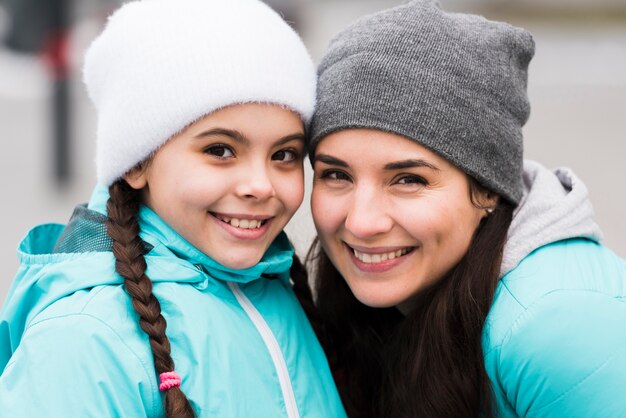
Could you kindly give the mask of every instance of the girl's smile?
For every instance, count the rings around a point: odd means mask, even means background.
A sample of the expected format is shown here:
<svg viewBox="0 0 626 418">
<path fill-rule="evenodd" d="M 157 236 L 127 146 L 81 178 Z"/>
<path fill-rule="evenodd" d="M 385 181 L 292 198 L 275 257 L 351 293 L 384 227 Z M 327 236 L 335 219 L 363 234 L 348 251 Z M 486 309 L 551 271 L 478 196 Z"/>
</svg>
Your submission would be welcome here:
<svg viewBox="0 0 626 418">
<path fill-rule="evenodd" d="M 217 214 L 209 212 L 209 214 L 213 216 L 221 227 L 236 238 L 254 240 L 261 238 L 270 230 L 271 222 L 273 216 L 257 215 L 231 215 Z"/>
</svg>

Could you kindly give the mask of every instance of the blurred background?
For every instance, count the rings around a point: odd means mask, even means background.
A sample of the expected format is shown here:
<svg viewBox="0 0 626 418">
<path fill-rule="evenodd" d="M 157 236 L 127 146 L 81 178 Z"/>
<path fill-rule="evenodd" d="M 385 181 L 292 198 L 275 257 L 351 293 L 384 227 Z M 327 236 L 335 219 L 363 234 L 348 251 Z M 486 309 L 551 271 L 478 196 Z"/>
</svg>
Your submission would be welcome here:
<svg viewBox="0 0 626 418">
<path fill-rule="evenodd" d="M 0 0 L 0 136 L 3 146 L 0 152 L 0 179 L 2 190 L 0 205 L 0 304 L 4 298 L 18 266 L 16 248 L 28 229 L 38 223 L 67 221 L 75 204 L 87 201 L 94 183 L 95 115 L 81 83 L 82 53 L 104 24 L 107 15 L 122 2 L 113 0 Z M 597 219 L 605 234 L 605 244 L 626 258 L 626 195 L 623 191 L 626 180 L 626 5 L 626 0 L 439 0 L 445 10 L 476 13 L 524 27 L 534 34 L 537 46 L 529 77 L 529 93 L 532 105 L 532 116 L 525 128 L 525 156 L 551 167 L 567 166 L 575 170 L 589 188 Z M 330 38 L 357 17 L 403 3 L 399 0 L 268 0 L 300 32 L 315 61 L 319 61 Z M 314 235 L 307 198 L 302 207 L 288 227 L 288 231 L 300 254 L 304 255 Z M 307 172 L 307 189 L 310 193 L 311 172 Z"/>
</svg>

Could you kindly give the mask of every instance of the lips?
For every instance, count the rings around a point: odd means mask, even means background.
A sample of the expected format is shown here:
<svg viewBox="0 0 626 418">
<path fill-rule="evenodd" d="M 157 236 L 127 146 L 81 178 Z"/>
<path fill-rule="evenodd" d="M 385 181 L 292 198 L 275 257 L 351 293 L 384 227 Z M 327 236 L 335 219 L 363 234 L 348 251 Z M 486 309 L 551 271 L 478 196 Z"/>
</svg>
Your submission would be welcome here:
<svg viewBox="0 0 626 418">
<path fill-rule="evenodd" d="M 347 244 L 346 245 L 352 253 L 355 259 L 362 263 L 375 265 L 398 259 L 412 252 L 416 247 L 412 246 L 402 247 L 373 248 L 359 247 L 356 248 Z"/>
<path fill-rule="evenodd" d="M 365 263 L 374 264 L 393 259 L 398 258 L 406 254 L 413 249 L 409 247 L 394 251 L 379 253 L 367 253 L 361 252 L 353 248 L 353 252 L 356 258 Z"/>
</svg>

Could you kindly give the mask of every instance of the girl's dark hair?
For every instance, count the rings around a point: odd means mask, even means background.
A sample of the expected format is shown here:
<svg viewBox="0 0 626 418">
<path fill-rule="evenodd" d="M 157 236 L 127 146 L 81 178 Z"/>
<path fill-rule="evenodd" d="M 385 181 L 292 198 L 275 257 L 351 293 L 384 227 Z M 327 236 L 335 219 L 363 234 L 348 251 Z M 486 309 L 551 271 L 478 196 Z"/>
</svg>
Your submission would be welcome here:
<svg viewBox="0 0 626 418">
<path fill-rule="evenodd" d="M 358 301 L 321 247 L 319 240 L 315 241 L 307 258 L 307 263 L 315 273 L 318 314 L 323 328 L 319 336 L 328 356 L 345 407 L 350 418 L 369 417 L 460 417 L 493 416 L 492 389 L 483 363 L 482 332 L 485 320 L 491 305 L 498 280 L 503 250 L 514 207 L 502 199 L 492 213 L 482 220 L 475 233 L 467 253 L 455 267 L 439 282 L 420 293 L 412 311 L 405 317 L 395 308 L 371 308 Z M 475 206 L 480 207 L 476 199 L 477 193 L 484 190 L 476 181 L 470 178 L 470 199 Z"/>
<path fill-rule="evenodd" d="M 157 375 L 166 372 L 174 371 L 174 364 L 171 354 L 170 342 L 166 334 L 166 322 L 161 313 L 160 303 L 152 292 L 152 280 L 145 274 L 146 266 L 143 243 L 139 236 L 139 225 L 136 218 L 140 201 L 140 192 L 130 187 L 125 180 L 119 180 L 109 187 L 110 196 L 107 205 L 108 216 L 107 231 L 113 242 L 113 252 L 116 259 L 116 270 L 124 279 L 124 286 L 132 299 L 132 305 L 139 316 L 139 323 L 143 331 L 148 335 L 153 355 Z M 165 391 L 164 405 L 167 418 L 189 418 L 196 417 L 189 401 L 178 386 Z"/>
</svg>

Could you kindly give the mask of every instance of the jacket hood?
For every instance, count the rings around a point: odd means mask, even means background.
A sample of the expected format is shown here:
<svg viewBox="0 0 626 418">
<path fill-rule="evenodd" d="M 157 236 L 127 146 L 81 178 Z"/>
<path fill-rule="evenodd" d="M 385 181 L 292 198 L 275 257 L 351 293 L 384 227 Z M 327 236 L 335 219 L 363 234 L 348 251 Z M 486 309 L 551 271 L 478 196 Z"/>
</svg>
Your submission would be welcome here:
<svg viewBox="0 0 626 418">
<path fill-rule="evenodd" d="M 522 200 L 514 213 L 504 250 L 500 278 L 511 271 L 527 256 L 536 249 L 551 243 L 572 238 L 584 238 L 599 242 L 602 238 L 602 232 L 593 219 L 593 209 L 588 196 L 588 190 L 582 181 L 568 168 L 558 168 L 553 171 L 534 161 L 525 161 L 523 177 L 524 192 Z"/>
<path fill-rule="evenodd" d="M 18 248 L 19 269 L 0 312 L 0 373 L 17 345 L 25 329 L 34 317 L 56 301 L 76 292 L 103 285 L 122 285 L 124 279 L 115 272 L 115 259 L 111 250 L 111 241 L 106 232 L 106 202 L 108 198 L 108 189 L 98 186 L 94 192 L 88 206 L 77 206 L 67 226 L 58 224 L 46 224 L 35 227 L 27 235 Z M 144 243 L 147 268 L 146 273 L 153 282 L 173 282 L 204 286 L 208 276 L 221 281 L 247 283 L 265 276 L 278 278 L 287 284 L 294 251 L 284 232 L 277 237 L 259 263 L 247 269 L 235 270 L 223 266 L 194 247 L 172 229 L 154 212 L 143 205 L 139 211 L 140 236 Z"/>
</svg>

